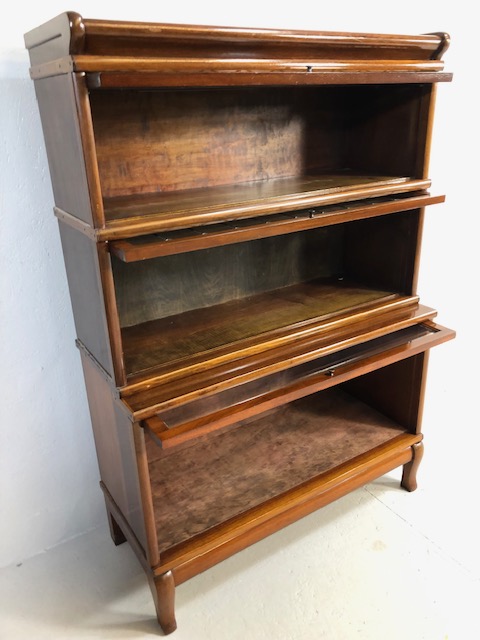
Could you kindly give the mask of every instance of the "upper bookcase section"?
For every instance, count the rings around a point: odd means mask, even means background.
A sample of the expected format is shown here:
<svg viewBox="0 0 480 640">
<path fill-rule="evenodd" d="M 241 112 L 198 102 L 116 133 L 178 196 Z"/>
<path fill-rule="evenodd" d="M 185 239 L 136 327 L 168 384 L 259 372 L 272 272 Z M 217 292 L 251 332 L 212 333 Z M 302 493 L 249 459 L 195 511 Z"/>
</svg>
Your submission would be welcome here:
<svg viewBox="0 0 480 640">
<path fill-rule="evenodd" d="M 66 12 L 25 34 L 25 43 L 30 55 L 32 78 L 38 78 L 72 72 L 86 72 L 91 88 L 177 86 L 190 86 L 326 84 L 425 83 L 451 80 L 451 75 L 444 72 L 441 58 L 450 43 L 446 33 L 418 35 L 381 35 L 366 33 L 342 33 L 130 22 L 86 19 L 74 12 Z"/>
</svg>

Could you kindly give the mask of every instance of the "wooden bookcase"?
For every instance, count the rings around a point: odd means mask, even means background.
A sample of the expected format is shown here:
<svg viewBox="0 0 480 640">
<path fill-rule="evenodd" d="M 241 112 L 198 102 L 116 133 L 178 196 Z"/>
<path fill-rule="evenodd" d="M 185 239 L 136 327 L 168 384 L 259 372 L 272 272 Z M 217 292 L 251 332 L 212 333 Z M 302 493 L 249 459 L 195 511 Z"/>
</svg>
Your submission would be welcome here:
<svg viewBox="0 0 480 640">
<path fill-rule="evenodd" d="M 422 453 L 421 413 L 430 348 L 454 337 L 454 332 L 435 323 L 436 311 L 420 302 L 417 286 L 424 209 L 445 199 L 429 192 L 428 161 L 437 83 L 451 81 L 440 60 L 450 41 L 445 33 L 418 36 L 303 32 L 92 20 L 66 12 L 25 35 L 42 122 L 73 309 L 111 533 L 116 544 L 129 540 L 148 576 L 161 628 L 167 634 L 175 629 L 174 592 L 178 584 L 306 514 L 403 464 L 402 486 L 411 492 Z"/>
</svg>

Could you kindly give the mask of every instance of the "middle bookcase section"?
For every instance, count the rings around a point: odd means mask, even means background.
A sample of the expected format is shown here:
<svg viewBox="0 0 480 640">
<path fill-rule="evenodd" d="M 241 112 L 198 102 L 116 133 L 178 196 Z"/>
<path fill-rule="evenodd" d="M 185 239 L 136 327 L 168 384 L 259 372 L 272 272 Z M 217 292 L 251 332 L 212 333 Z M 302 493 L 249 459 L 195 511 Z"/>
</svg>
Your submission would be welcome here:
<svg viewBox="0 0 480 640">
<path fill-rule="evenodd" d="M 239 367 L 284 367 L 299 363 L 298 358 L 318 358 L 318 349 L 325 345 L 332 349 L 342 348 L 350 338 L 363 341 L 362 335 L 376 331 L 378 335 L 398 329 L 397 321 L 412 322 L 418 307 L 418 298 L 414 295 L 415 255 L 419 236 L 421 209 L 408 211 L 298 232 L 127 263 L 112 255 L 112 263 L 126 374 L 130 383 L 154 375 L 179 378 L 194 374 L 213 367 Z"/>
</svg>

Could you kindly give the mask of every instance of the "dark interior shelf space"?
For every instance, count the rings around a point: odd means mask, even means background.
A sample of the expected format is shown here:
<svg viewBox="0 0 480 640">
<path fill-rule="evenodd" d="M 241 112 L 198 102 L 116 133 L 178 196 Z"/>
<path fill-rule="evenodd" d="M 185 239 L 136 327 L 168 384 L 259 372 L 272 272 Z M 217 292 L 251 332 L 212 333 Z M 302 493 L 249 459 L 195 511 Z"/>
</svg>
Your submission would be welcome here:
<svg viewBox="0 0 480 640">
<path fill-rule="evenodd" d="M 233 431 L 222 434 L 162 459 L 160 450 L 153 441 L 147 441 L 147 448 L 157 530 L 161 553 L 187 541 L 267 501 L 280 496 L 313 478 L 329 471 L 405 433 L 406 429 L 337 387 L 278 408 L 246 422 Z"/>
</svg>

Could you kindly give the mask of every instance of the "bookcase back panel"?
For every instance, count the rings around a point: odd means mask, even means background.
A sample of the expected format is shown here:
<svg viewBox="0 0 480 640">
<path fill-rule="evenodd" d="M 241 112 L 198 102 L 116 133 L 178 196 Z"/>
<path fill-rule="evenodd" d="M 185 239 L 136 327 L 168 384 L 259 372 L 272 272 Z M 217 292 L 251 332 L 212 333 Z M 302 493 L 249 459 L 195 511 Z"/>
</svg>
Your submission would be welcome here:
<svg viewBox="0 0 480 640">
<path fill-rule="evenodd" d="M 341 268 L 342 256 L 342 226 L 325 229 L 319 229 L 309 233 L 297 233 L 241 243 L 231 246 L 218 247 L 127 264 L 113 258 L 113 267 L 121 326 L 125 327 L 198 309 L 233 301 L 318 278 L 327 278 L 338 274 Z"/>
<path fill-rule="evenodd" d="M 343 112 L 335 105 L 336 95 L 331 91 L 319 101 L 313 92 L 308 102 L 303 91 L 275 89 L 267 92 L 263 90 L 125 92 L 91 94 L 101 182 L 105 197 L 147 192 L 178 190 L 301 175 L 313 168 L 329 169 L 340 163 L 341 148 L 338 139 L 343 127 Z"/>
<path fill-rule="evenodd" d="M 385 87 L 308 87 L 141 91 L 121 90 L 93 91 L 90 97 L 102 193 L 105 198 L 193 189 L 281 178 L 344 172 L 370 174 L 415 176 L 418 128 L 423 94 L 422 86 L 398 85 L 386 92 Z"/>
</svg>

